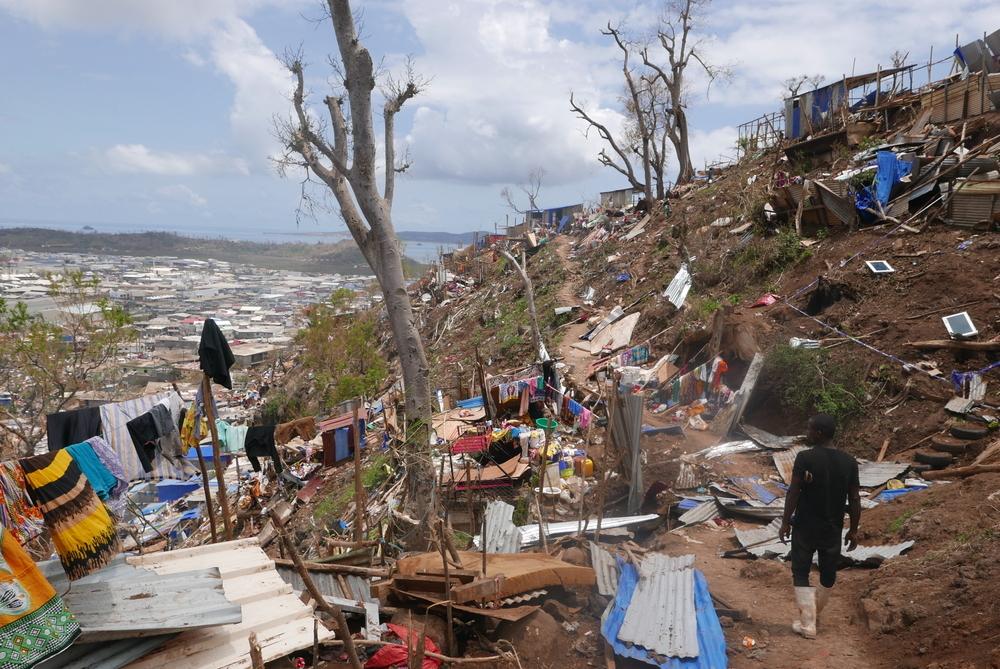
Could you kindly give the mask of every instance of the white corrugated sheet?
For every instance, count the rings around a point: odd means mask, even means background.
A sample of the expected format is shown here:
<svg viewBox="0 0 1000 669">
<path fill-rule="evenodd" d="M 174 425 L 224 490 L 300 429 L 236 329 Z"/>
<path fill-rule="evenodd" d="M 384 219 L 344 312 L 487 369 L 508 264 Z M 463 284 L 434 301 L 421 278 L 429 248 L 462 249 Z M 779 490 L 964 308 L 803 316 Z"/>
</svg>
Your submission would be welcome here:
<svg viewBox="0 0 1000 669">
<path fill-rule="evenodd" d="M 682 307 L 684 303 L 692 285 L 692 279 L 690 273 L 686 264 L 682 264 L 680 268 L 666 289 L 663 295 L 678 309 Z"/>
<path fill-rule="evenodd" d="M 657 514 L 644 515 L 610 518 L 604 518 L 601 523 L 601 530 L 605 530 L 648 522 L 660 518 Z M 564 521 L 566 522 L 550 523 L 546 524 L 545 531 L 547 537 L 551 537 L 574 533 L 579 531 L 581 524 L 577 521 Z M 521 534 L 521 547 L 527 547 L 540 542 L 538 523 L 518 527 Z M 584 532 L 591 533 L 596 531 L 598 520 L 593 518 L 585 521 Z"/>
<path fill-rule="evenodd" d="M 860 487 L 876 487 L 885 483 L 891 479 L 899 477 L 909 469 L 910 463 L 901 463 L 885 462 L 879 463 L 863 460 L 858 461 L 859 469 Z"/>
<path fill-rule="evenodd" d="M 271 561 L 254 538 L 201 546 L 190 549 L 146 554 L 128 558 L 128 563 L 149 569 L 159 574 L 169 574 L 217 567 L 223 579 L 223 586 L 227 599 L 242 606 L 242 623 L 183 632 L 153 652 L 129 665 L 129 669 L 156 669 L 173 666 L 196 667 L 200 669 L 243 669 L 250 666 L 247 639 L 251 631 L 256 632 L 265 663 L 313 645 L 313 611 L 293 594 L 291 585 L 282 580 Z M 318 633 L 320 641 L 332 639 L 335 634 L 319 624 Z"/>
<path fill-rule="evenodd" d="M 785 543 L 778 538 L 781 523 L 781 519 L 776 519 L 765 528 L 747 530 L 735 529 L 736 537 L 741 546 L 748 547 L 748 552 L 757 557 L 764 558 L 787 557 L 791 549 L 791 542 Z M 843 551 L 842 556 L 857 564 L 878 564 L 885 560 L 897 557 L 914 545 L 915 541 L 906 541 L 898 544 L 871 546 L 858 546 L 852 551 Z M 841 535 L 846 536 L 846 528 Z M 815 556 L 813 562 L 818 562 Z"/>
<path fill-rule="evenodd" d="M 484 522 L 485 523 L 486 549 L 487 553 L 515 553 L 519 551 L 521 542 L 521 536 L 516 525 L 512 521 L 514 507 L 500 500 L 494 500 L 487 505 Z M 476 546 L 480 545 L 477 537 Z"/>
<path fill-rule="evenodd" d="M 616 594 L 619 575 L 617 564 L 614 557 L 606 550 L 594 542 L 590 542 L 591 565 L 595 572 L 599 594 L 612 597 Z"/>
<path fill-rule="evenodd" d="M 797 446 L 787 450 L 774 453 L 772 457 L 776 468 L 786 484 L 791 484 L 792 472 L 795 459 L 798 453 L 807 449 L 802 446 Z"/>
<path fill-rule="evenodd" d="M 696 612 L 694 604 L 694 556 L 671 557 L 661 554 L 654 554 L 647 557 L 639 566 L 640 578 L 618 635 L 619 640 L 637 645 L 666 657 L 693 658 L 699 655 Z"/>
</svg>

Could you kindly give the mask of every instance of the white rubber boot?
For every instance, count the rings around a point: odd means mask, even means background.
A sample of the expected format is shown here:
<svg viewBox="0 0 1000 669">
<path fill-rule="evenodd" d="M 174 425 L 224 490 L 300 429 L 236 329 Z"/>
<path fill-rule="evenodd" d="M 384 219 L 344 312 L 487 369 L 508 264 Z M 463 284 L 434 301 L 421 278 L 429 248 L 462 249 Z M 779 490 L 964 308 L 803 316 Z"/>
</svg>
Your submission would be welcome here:
<svg viewBox="0 0 1000 669">
<path fill-rule="evenodd" d="M 821 586 L 816 589 L 816 612 L 817 624 L 820 615 L 828 603 L 832 592 L 832 587 L 830 588 L 821 585 Z"/>
<path fill-rule="evenodd" d="M 793 631 L 807 639 L 815 639 L 816 635 L 816 617 L 817 613 L 816 592 L 815 588 L 811 587 L 795 587 L 795 595 L 800 615 L 799 620 L 794 621 L 792 625 Z"/>
</svg>

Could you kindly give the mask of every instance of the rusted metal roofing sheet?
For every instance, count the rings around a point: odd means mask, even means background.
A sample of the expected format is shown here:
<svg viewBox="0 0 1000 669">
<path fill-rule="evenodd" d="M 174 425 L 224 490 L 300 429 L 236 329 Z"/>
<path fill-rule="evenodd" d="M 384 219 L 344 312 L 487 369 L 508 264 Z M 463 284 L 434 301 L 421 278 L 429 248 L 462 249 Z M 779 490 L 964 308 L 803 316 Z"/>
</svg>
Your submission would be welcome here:
<svg viewBox="0 0 1000 669">
<path fill-rule="evenodd" d="M 218 568 L 227 599 L 242 606 L 242 623 L 183 632 L 143 658 L 129 665 L 129 669 L 156 669 L 169 666 L 196 667 L 200 669 L 243 669 L 250 666 L 247 639 L 251 630 L 257 634 L 265 663 L 313 645 L 313 610 L 299 600 L 288 583 L 282 580 L 274 565 L 254 538 L 126 558 L 129 564 L 149 569 L 158 574 L 174 574 L 201 569 Z M 320 624 L 318 631 L 320 641 L 332 639 L 335 635 Z"/>
<path fill-rule="evenodd" d="M 134 639 L 89 643 L 75 643 L 63 652 L 34 666 L 34 669 L 119 669 L 151 652 L 176 636 L 176 634 L 167 634 Z"/>
<path fill-rule="evenodd" d="M 910 463 L 901 463 L 885 462 L 879 463 L 862 460 L 858 462 L 859 468 L 859 478 L 861 487 L 876 487 L 881 485 L 892 479 L 901 475 L 909 469 Z"/>
<path fill-rule="evenodd" d="M 591 563 L 596 575 L 599 594 L 606 596 L 614 596 L 617 588 L 619 573 L 616 561 L 612 554 L 594 542 L 590 542 Z"/>
<path fill-rule="evenodd" d="M 694 603 L 694 584 L 693 555 L 674 557 L 661 554 L 654 554 L 647 557 L 639 566 L 639 578 L 617 636 L 618 640 L 640 646 L 657 655 L 668 657 L 690 658 L 699 656 L 697 633 L 697 616 Z"/>
<path fill-rule="evenodd" d="M 775 452 L 772 456 L 775 466 L 786 484 L 791 483 L 792 474 L 795 458 L 800 451 L 807 450 L 804 446 L 796 446 L 785 451 Z"/>
<path fill-rule="evenodd" d="M 764 430 L 751 425 L 741 424 L 740 428 L 744 433 L 748 437 L 756 443 L 765 448 L 776 450 L 788 449 L 800 444 L 803 438 L 801 435 L 783 436 L 778 436 Z"/>
<path fill-rule="evenodd" d="M 377 602 L 372 596 L 369 582 L 365 578 L 355 575 L 340 575 L 347 587 L 346 592 L 336 574 L 331 573 L 310 571 L 310 576 L 317 587 L 324 596 L 359 602 Z M 306 590 L 305 585 L 295 568 L 277 564 L 276 569 L 284 581 L 292 586 L 296 592 L 302 592 Z"/>
</svg>

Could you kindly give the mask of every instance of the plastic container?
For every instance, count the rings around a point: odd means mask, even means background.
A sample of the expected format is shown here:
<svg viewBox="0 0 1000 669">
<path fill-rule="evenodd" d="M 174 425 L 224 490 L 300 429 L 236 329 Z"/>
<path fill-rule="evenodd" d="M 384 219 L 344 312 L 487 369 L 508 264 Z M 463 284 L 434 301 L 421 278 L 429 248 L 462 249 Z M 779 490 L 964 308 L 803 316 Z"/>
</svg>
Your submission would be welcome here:
<svg viewBox="0 0 1000 669">
<path fill-rule="evenodd" d="M 555 462 L 547 464 L 544 471 L 543 484 L 543 488 L 559 488 L 560 484 L 560 467 L 558 462 Z"/>
<path fill-rule="evenodd" d="M 559 462 L 559 473 L 561 478 L 568 478 L 574 475 L 573 459 L 570 457 L 564 457 Z"/>
<path fill-rule="evenodd" d="M 558 423 L 556 420 L 547 418 L 539 418 L 535 419 L 535 423 L 538 428 L 540 428 L 548 433 L 554 432 L 558 427 Z"/>
<path fill-rule="evenodd" d="M 576 475 L 585 478 L 592 477 L 594 472 L 594 464 L 592 460 L 585 456 L 576 456 L 574 459 L 574 470 Z"/>
</svg>

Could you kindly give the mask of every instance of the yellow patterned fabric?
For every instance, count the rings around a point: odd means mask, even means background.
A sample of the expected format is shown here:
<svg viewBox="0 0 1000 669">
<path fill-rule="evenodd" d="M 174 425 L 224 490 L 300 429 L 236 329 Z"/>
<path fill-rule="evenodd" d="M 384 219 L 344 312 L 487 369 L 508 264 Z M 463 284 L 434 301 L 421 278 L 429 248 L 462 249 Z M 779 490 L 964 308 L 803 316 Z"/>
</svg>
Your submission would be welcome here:
<svg viewBox="0 0 1000 669">
<path fill-rule="evenodd" d="M 65 571 L 71 580 L 76 580 L 106 565 L 121 550 L 115 522 L 67 450 L 61 450 L 20 460 L 24 471 L 28 492 L 42 513 Z"/>
<path fill-rule="evenodd" d="M 33 562 L 11 533 L 0 527 L 0 644 L 0 669 L 25 669 L 69 647 L 80 633 L 79 625 Z"/>
</svg>

